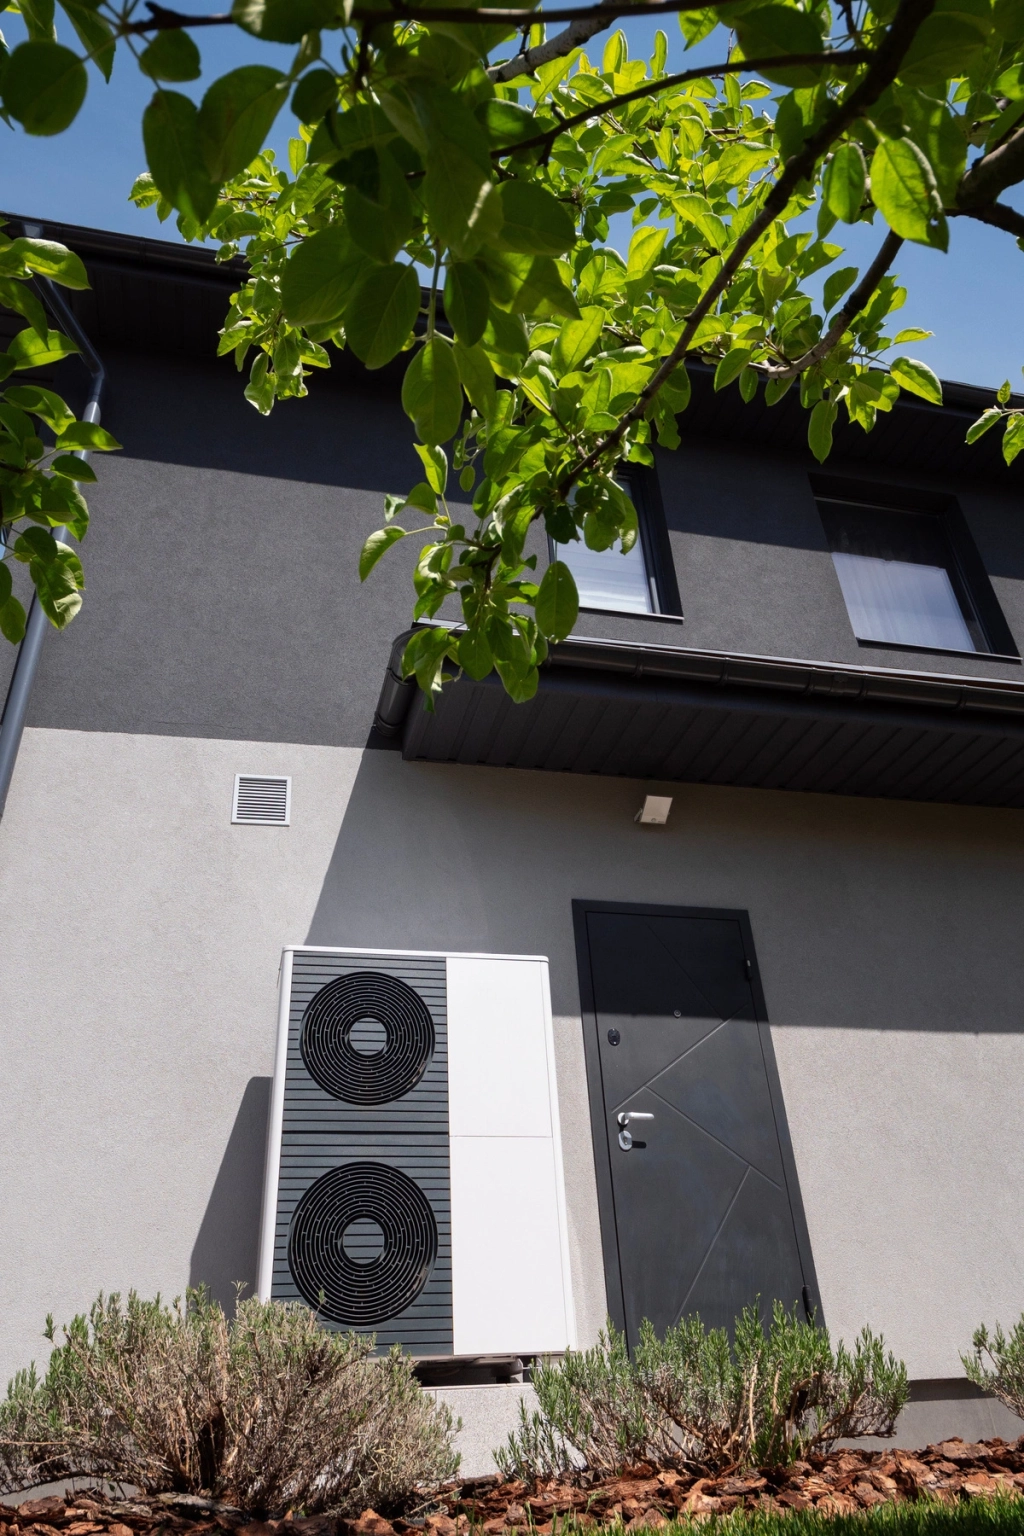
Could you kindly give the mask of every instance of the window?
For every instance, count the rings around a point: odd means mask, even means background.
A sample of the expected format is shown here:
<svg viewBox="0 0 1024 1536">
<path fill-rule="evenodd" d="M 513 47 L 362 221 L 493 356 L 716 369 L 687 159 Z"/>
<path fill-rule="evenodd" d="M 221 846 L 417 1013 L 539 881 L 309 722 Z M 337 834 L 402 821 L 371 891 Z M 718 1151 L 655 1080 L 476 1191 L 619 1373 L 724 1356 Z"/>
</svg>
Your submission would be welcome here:
<svg viewBox="0 0 1024 1536">
<path fill-rule="evenodd" d="M 878 487 L 879 503 L 861 500 L 869 487 L 850 487 L 844 495 L 839 484 L 828 477 L 815 477 L 819 510 L 853 631 L 861 644 L 965 653 L 1013 653 L 1015 648 L 960 513 L 951 499 L 894 491 L 895 505 L 884 505 L 886 487 Z"/>
<path fill-rule="evenodd" d="M 636 506 L 640 530 L 638 539 L 630 551 L 624 554 L 619 543 L 604 551 L 590 550 L 582 540 L 557 545 L 550 543 L 551 558 L 558 558 L 568 566 L 576 581 L 581 608 L 620 613 L 679 616 L 679 605 L 667 542 L 660 520 L 651 515 L 652 492 L 639 478 L 632 476 L 617 481 Z"/>
</svg>

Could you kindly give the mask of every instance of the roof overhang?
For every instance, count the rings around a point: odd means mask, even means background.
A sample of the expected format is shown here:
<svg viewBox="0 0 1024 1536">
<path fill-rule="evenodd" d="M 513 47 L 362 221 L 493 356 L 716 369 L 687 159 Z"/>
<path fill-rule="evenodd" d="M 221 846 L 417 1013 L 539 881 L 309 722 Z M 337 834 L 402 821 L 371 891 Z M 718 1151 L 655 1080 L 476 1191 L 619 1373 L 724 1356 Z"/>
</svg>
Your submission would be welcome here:
<svg viewBox="0 0 1024 1536">
<path fill-rule="evenodd" d="M 463 675 L 448 682 L 432 714 L 424 707 L 413 682 L 401 680 L 400 659 L 408 634 L 396 640 L 375 721 L 378 736 L 401 749 L 405 759 L 902 799 L 1013 807 L 1024 806 L 1024 682 L 1020 683 L 574 638 L 552 647 L 534 700 L 513 705 L 495 676 L 478 683 Z"/>
</svg>

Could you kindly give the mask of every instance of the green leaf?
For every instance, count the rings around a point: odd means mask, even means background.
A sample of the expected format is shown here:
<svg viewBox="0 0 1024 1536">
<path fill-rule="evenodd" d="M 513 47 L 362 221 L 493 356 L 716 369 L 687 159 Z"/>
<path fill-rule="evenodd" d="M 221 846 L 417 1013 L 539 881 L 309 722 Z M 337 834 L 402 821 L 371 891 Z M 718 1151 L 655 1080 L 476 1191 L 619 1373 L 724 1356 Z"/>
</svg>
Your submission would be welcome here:
<svg viewBox="0 0 1024 1536">
<path fill-rule="evenodd" d="M 823 304 L 826 315 L 835 306 L 839 299 L 854 283 L 858 276 L 858 269 L 854 267 L 846 267 L 838 270 L 830 275 L 823 285 Z"/>
<path fill-rule="evenodd" d="M 1003 417 L 1004 413 L 996 407 L 992 407 L 985 410 L 980 418 L 971 425 L 967 431 L 965 440 L 967 444 L 973 444 Z"/>
<path fill-rule="evenodd" d="M 307 33 L 332 25 L 338 8 L 337 0 L 235 0 L 231 14 L 242 29 L 267 42 L 298 43 Z"/>
<path fill-rule="evenodd" d="M 448 468 L 447 456 L 442 448 L 421 443 L 413 445 L 425 468 L 428 484 L 432 492 L 439 496 L 443 496 L 446 488 Z"/>
<path fill-rule="evenodd" d="M 491 162 L 486 136 L 477 120 L 456 94 L 439 84 L 417 85 L 415 92 L 416 128 L 421 136 L 426 169 L 421 187 L 434 233 L 458 255 L 470 255 L 483 238 L 493 235 L 500 225 L 501 207 L 494 194 L 491 176 Z"/>
<path fill-rule="evenodd" d="M 347 185 L 343 197 L 343 207 L 349 232 L 354 242 L 373 259 L 385 264 L 393 262 L 413 228 L 414 218 L 412 204 L 405 178 L 391 154 L 386 151 L 374 156 L 378 164 L 376 197 L 370 197 L 356 185 Z M 372 155 L 373 151 L 363 152 Z"/>
<path fill-rule="evenodd" d="M 934 174 L 942 206 L 955 206 L 958 188 L 965 169 L 968 144 L 965 119 L 953 113 L 946 102 L 921 90 L 899 85 L 893 94 L 905 121 L 907 135 L 926 157 Z"/>
<path fill-rule="evenodd" d="M 941 230 L 945 225 L 934 174 L 925 156 L 909 138 L 882 140 L 875 151 L 871 164 L 871 189 L 874 202 L 896 234 L 923 244 L 936 244 L 941 242 Z"/>
<path fill-rule="evenodd" d="M 0 631 L 7 640 L 13 644 L 19 644 L 24 637 L 26 625 L 26 616 L 24 608 L 17 598 L 10 596 L 4 602 L 0 603 Z"/>
<path fill-rule="evenodd" d="M 70 21 L 81 44 L 108 82 L 113 68 L 116 46 L 113 32 L 108 22 L 97 14 L 95 6 L 88 0 L 61 0 L 61 6 Z"/>
<path fill-rule="evenodd" d="M 466 631 L 458 640 L 458 656 L 459 664 L 468 675 L 475 680 L 481 680 L 492 671 L 494 664 L 493 655 L 486 636 L 481 630 L 473 629 Z"/>
<path fill-rule="evenodd" d="M 72 423 L 61 432 L 57 440 L 58 446 L 62 451 L 72 449 L 87 449 L 97 451 L 118 451 L 122 446 L 112 435 L 97 423 L 78 421 Z"/>
<path fill-rule="evenodd" d="M 935 333 L 915 327 L 909 327 L 900 331 L 894 339 L 894 345 L 900 345 L 928 339 Z"/>
<path fill-rule="evenodd" d="M 7 356 L 13 358 L 15 369 L 28 369 L 51 364 L 78 352 L 79 348 L 70 338 L 57 331 L 48 331 L 45 341 L 33 330 L 26 329 L 19 332 L 8 345 Z"/>
<path fill-rule="evenodd" d="M 822 50 L 822 35 L 814 17 L 789 5 L 769 4 L 747 12 L 736 18 L 735 26 L 742 55 L 747 58 L 770 57 L 787 54 L 810 54 Z M 777 67 L 761 70 L 767 78 L 786 85 L 799 86 L 814 85 L 821 77 L 823 68 L 805 65 L 791 68 Z"/>
<path fill-rule="evenodd" d="M 992 13 L 994 27 L 1001 37 L 1010 42 L 1024 42 L 1024 0 L 995 0 Z"/>
<path fill-rule="evenodd" d="M 632 236 L 628 255 L 626 276 L 628 280 L 637 282 L 646 278 L 659 260 L 665 241 L 666 229 L 644 224 L 638 228 Z"/>
<path fill-rule="evenodd" d="M 53 0 L 21 0 L 20 8 L 29 38 L 33 40 L 56 41 L 56 30 L 54 24 L 55 5 Z"/>
<path fill-rule="evenodd" d="M 466 347 L 473 347 L 482 337 L 486 326 L 490 299 L 486 279 L 472 263 L 453 262 L 449 265 L 444 290 L 445 314 L 452 325 L 457 338 Z"/>
<path fill-rule="evenodd" d="M 443 665 L 452 641 L 451 631 L 444 628 L 431 628 L 414 632 L 403 653 L 402 668 L 404 677 L 414 673 L 421 689 L 426 696 L 427 709 L 433 710 L 433 695 L 440 692 L 443 681 Z"/>
<path fill-rule="evenodd" d="M 900 66 L 900 81 L 908 85 L 941 87 L 951 77 L 956 78 L 968 73 L 975 57 L 984 47 L 992 25 L 991 0 L 938 0 L 933 13 L 925 18 L 918 28 Z"/>
<path fill-rule="evenodd" d="M 837 412 L 837 405 L 831 401 L 819 400 L 812 410 L 808 427 L 808 444 L 817 461 L 822 464 L 832 450 L 832 434 Z"/>
<path fill-rule="evenodd" d="M 23 281 L 0 276 L 0 304 L 16 313 L 20 314 L 27 320 L 40 338 L 45 338 L 49 329 L 47 313 L 30 285 Z"/>
<path fill-rule="evenodd" d="M 1016 414 L 1007 418 L 1002 444 L 1002 451 L 1005 462 L 1010 466 L 1024 447 L 1024 416 Z"/>
<path fill-rule="evenodd" d="M 481 345 L 496 372 L 503 377 L 510 378 L 515 376 L 524 363 L 529 350 L 529 343 L 524 323 L 519 315 L 509 314 L 492 304 Z"/>
<path fill-rule="evenodd" d="M 496 389 L 494 372 L 487 355 L 480 343 L 469 349 L 456 339 L 453 350 L 460 381 L 469 400 L 485 421 L 491 421 L 496 405 Z"/>
<path fill-rule="evenodd" d="M 590 352 L 601 336 L 607 313 L 599 306 L 588 306 L 583 309 L 581 319 L 563 324 L 552 351 L 552 366 L 557 375 L 561 376 L 580 368 Z"/>
<path fill-rule="evenodd" d="M 331 70 L 318 68 L 304 75 L 295 87 L 291 102 L 292 111 L 302 124 L 317 124 L 332 107 L 336 106 L 338 99 L 338 79 Z"/>
<path fill-rule="evenodd" d="M 708 9 L 683 12 L 678 13 L 680 29 L 685 40 L 685 48 L 689 49 L 709 35 L 719 23 L 720 17 L 715 9 Z"/>
<path fill-rule="evenodd" d="M 408 530 L 392 522 L 387 528 L 376 531 L 369 536 L 362 547 L 359 560 L 359 573 L 360 581 L 364 581 L 384 553 L 395 543 L 406 536 Z"/>
<path fill-rule="evenodd" d="M 90 285 L 85 268 L 80 258 L 61 244 L 43 239 L 22 237 L 13 241 L 5 254 L 10 258 L 21 261 L 30 270 L 72 289 L 88 289 Z"/>
<path fill-rule="evenodd" d="M 199 113 L 192 101 L 180 93 L 158 89 L 143 115 L 143 137 L 148 167 L 158 190 L 175 209 L 202 225 L 216 205 L 217 188 L 211 179 L 202 150 L 199 129 Z"/>
<path fill-rule="evenodd" d="M 491 98 L 477 105 L 474 115 L 485 127 L 491 145 L 497 148 L 511 147 L 521 140 L 537 134 L 537 123 L 532 112 L 517 103 L 496 98 Z"/>
<path fill-rule="evenodd" d="M 3 398 L 22 409 L 38 416 L 58 435 L 74 420 L 73 414 L 60 396 L 37 385 L 12 385 L 3 392 Z"/>
<path fill-rule="evenodd" d="M 50 136 L 63 132 L 75 118 L 86 95 L 88 80 L 84 64 L 71 50 L 55 42 L 39 40 L 21 43 L 6 62 L 2 78 L 2 96 L 5 109 L 33 136 Z"/>
<path fill-rule="evenodd" d="M 434 445 L 448 441 L 458 430 L 462 413 L 462 392 L 457 365 L 450 345 L 439 336 L 434 336 L 415 353 L 406 371 L 402 387 L 402 406 L 412 420 L 423 443 Z"/>
<path fill-rule="evenodd" d="M 754 349 L 748 345 L 742 345 L 733 348 L 723 356 L 717 365 L 714 378 L 714 388 L 716 392 L 725 387 L 738 377 L 747 365 Z"/>
<path fill-rule="evenodd" d="M 281 278 L 281 304 L 285 316 L 293 325 L 304 326 L 328 322 L 341 316 L 353 287 L 361 274 L 370 269 L 367 258 L 353 243 L 343 225 L 337 224 L 313 233 L 295 248 L 285 264 Z"/>
<path fill-rule="evenodd" d="M 1004 405 L 1008 403 L 1012 393 L 1010 381 L 1006 379 L 997 391 L 997 399 L 1000 404 Z"/>
<path fill-rule="evenodd" d="M 931 368 L 922 362 L 907 358 L 897 358 L 890 364 L 890 373 L 902 388 L 936 405 L 942 405 L 942 392 L 941 383 Z"/>
<path fill-rule="evenodd" d="M 198 115 L 199 141 L 208 173 L 218 185 L 245 169 L 262 149 L 277 115 L 287 98 L 288 82 L 282 72 L 263 65 L 247 65 L 215 80 L 205 94 Z"/>
<path fill-rule="evenodd" d="M 355 355 L 370 369 L 380 368 L 398 354 L 408 339 L 420 308 L 420 284 L 415 268 L 405 263 L 394 263 L 388 266 L 373 268 L 366 272 L 351 294 L 344 314 L 346 338 Z"/>
<path fill-rule="evenodd" d="M 198 47 L 186 30 L 178 28 L 159 31 L 156 36 L 143 52 L 139 60 L 140 70 L 155 80 L 182 82 L 197 79 L 201 73 L 201 60 Z"/>
<path fill-rule="evenodd" d="M 617 30 L 607 41 L 603 50 L 602 65 L 602 71 L 607 74 L 615 74 L 626 60 L 628 55 L 627 41 L 623 31 Z"/>
<path fill-rule="evenodd" d="M 523 254 L 558 256 L 569 250 L 575 244 L 576 232 L 573 217 L 566 205 L 558 201 L 549 191 L 533 182 L 513 180 L 502 183 L 498 190 L 503 221 L 495 243 L 502 249 Z"/>
<path fill-rule="evenodd" d="M 93 469 L 83 460 L 71 454 L 62 454 L 53 459 L 49 467 L 54 473 L 62 475 L 76 482 L 82 482 L 95 483 L 97 478 Z"/>
<path fill-rule="evenodd" d="M 535 613 L 538 626 L 549 639 L 557 641 L 565 639 L 573 630 L 579 612 L 579 600 L 576 584 L 570 569 L 563 561 L 555 560 L 550 563 L 540 584 L 535 603 Z"/>
<path fill-rule="evenodd" d="M 825 203 L 836 218 L 851 224 L 857 221 L 865 196 L 867 180 L 867 169 L 862 148 L 857 142 L 847 142 L 839 145 L 825 171 L 823 181 L 823 194 Z"/>
</svg>

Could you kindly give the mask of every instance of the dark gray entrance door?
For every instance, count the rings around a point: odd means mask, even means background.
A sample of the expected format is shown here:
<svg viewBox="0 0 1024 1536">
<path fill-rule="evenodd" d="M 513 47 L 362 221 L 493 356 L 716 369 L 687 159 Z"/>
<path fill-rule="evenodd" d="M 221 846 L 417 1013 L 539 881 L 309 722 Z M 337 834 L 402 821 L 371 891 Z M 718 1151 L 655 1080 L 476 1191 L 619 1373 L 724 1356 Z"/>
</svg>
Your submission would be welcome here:
<svg viewBox="0 0 1024 1536">
<path fill-rule="evenodd" d="M 697 1311 L 708 1326 L 730 1325 L 743 1306 L 760 1296 L 763 1313 L 775 1298 L 810 1309 L 818 1302 L 775 1062 L 756 970 L 749 922 L 744 912 L 575 903 L 581 988 L 587 1023 L 588 1064 L 610 1310 L 633 1346 L 644 1317 L 661 1333 L 683 1316 Z"/>
</svg>

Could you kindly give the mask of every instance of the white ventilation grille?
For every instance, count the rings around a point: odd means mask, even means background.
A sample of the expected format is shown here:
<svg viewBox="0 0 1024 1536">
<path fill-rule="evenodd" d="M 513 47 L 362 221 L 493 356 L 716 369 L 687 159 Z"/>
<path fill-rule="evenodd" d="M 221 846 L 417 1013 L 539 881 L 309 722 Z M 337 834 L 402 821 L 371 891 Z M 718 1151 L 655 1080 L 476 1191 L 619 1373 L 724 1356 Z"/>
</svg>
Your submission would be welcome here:
<svg viewBox="0 0 1024 1536">
<path fill-rule="evenodd" d="M 232 817 L 232 824 L 246 824 L 288 826 L 290 822 L 291 777 L 272 777 L 240 774 L 235 777 Z"/>
</svg>

